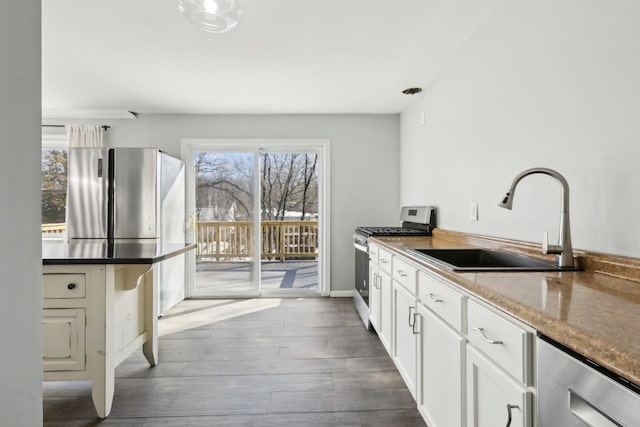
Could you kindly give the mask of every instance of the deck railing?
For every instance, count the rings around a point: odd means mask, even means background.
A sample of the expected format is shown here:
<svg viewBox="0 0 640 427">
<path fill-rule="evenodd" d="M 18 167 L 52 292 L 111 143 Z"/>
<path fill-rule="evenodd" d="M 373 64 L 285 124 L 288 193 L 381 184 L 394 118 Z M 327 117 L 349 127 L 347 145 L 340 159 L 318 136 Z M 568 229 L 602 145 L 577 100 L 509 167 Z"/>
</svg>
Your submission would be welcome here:
<svg viewBox="0 0 640 427">
<path fill-rule="evenodd" d="M 42 233 L 58 234 L 62 234 L 65 230 L 65 223 L 50 223 L 48 224 L 42 224 Z"/>
<path fill-rule="evenodd" d="M 318 221 L 263 221 L 260 225 L 261 259 L 277 259 L 282 260 L 296 258 L 316 258 L 318 254 Z M 253 256 L 254 248 L 253 221 L 231 221 L 227 222 L 209 221 L 197 221 L 196 226 L 196 239 L 197 243 L 196 256 L 200 258 L 211 258 L 217 260 L 227 260 L 237 258 L 247 258 Z"/>
<path fill-rule="evenodd" d="M 318 252 L 318 221 L 263 221 L 260 226 L 261 240 L 261 259 L 277 259 L 281 260 L 297 258 L 317 258 Z M 211 258 L 217 260 L 225 260 L 252 257 L 254 244 L 253 231 L 253 222 L 246 221 L 221 222 L 217 221 L 197 221 L 195 233 L 197 245 L 196 254 L 197 258 Z M 61 234 L 65 231 L 65 223 L 58 224 L 42 224 L 42 234 L 54 235 Z"/>
</svg>

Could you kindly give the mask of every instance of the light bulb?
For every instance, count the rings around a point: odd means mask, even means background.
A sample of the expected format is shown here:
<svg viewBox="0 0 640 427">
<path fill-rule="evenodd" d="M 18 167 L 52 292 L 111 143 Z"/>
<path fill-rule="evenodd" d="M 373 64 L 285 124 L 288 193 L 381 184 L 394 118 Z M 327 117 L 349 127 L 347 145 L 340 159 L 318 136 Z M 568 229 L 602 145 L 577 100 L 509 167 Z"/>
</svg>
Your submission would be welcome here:
<svg viewBox="0 0 640 427">
<path fill-rule="evenodd" d="M 216 1 L 214 0 L 205 0 L 204 5 L 205 10 L 209 13 L 215 13 L 218 9 L 218 5 Z"/>
<path fill-rule="evenodd" d="M 187 19 L 203 30 L 214 33 L 221 33 L 226 32 L 237 26 L 240 17 L 242 13 L 238 0 L 178 0 L 178 8 Z"/>
</svg>

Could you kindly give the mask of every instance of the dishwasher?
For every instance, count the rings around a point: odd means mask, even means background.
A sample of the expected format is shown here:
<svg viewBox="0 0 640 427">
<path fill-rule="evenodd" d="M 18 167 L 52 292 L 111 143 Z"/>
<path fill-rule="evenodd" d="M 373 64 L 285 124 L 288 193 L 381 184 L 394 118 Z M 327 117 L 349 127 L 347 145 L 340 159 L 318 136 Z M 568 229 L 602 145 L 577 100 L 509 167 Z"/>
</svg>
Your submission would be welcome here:
<svg viewBox="0 0 640 427">
<path fill-rule="evenodd" d="M 536 350 L 537 354 L 538 427 L 582 427 L 586 426 L 599 427 L 635 427 L 640 426 L 640 387 L 621 378 L 588 359 L 557 343 L 544 335 L 538 335 Z"/>
</svg>

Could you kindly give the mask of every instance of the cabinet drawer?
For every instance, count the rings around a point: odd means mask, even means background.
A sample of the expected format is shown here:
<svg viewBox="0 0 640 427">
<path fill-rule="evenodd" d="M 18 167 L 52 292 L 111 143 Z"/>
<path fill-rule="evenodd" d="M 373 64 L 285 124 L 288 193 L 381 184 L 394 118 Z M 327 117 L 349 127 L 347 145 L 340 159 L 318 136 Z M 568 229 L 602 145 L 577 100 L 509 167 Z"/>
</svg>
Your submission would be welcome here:
<svg viewBox="0 0 640 427">
<path fill-rule="evenodd" d="M 42 316 L 43 346 L 43 371 L 76 371 L 85 369 L 85 309 L 44 309 Z"/>
<path fill-rule="evenodd" d="M 417 282 L 416 278 L 417 274 L 417 269 L 411 265 L 405 262 L 397 256 L 393 258 L 392 268 L 393 266 L 393 272 L 392 277 L 405 288 L 415 297 L 417 292 Z"/>
<path fill-rule="evenodd" d="M 463 303 L 465 297 L 437 279 L 419 270 L 418 277 L 418 297 L 419 301 L 437 315 L 456 331 L 462 332 L 463 324 Z"/>
<path fill-rule="evenodd" d="M 43 298 L 85 298 L 85 274 L 43 274 Z"/>
<path fill-rule="evenodd" d="M 380 269 L 392 275 L 392 253 L 382 248 L 378 248 L 378 261 Z"/>
<path fill-rule="evenodd" d="M 532 362 L 531 357 L 531 333 L 517 326 L 508 320 L 470 300 L 468 304 L 468 339 L 470 343 L 516 379 L 531 386 L 531 368 Z"/>
</svg>

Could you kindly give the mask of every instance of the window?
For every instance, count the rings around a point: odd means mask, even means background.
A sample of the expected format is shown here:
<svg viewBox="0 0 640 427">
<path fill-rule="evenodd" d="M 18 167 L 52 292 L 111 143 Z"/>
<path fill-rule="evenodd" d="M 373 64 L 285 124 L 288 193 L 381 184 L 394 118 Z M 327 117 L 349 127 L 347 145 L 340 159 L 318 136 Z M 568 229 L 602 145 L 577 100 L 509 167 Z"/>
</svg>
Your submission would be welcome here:
<svg viewBox="0 0 640 427">
<path fill-rule="evenodd" d="M 48 136 L 43 138 L 42 149 L 42 164 L 41 168 L 42 188 L 42 228 L 43 238 L 64 238 L 66 211 L 67 179 L 67 163 L 68 145 L 66 136 Z"/>
</svg>

